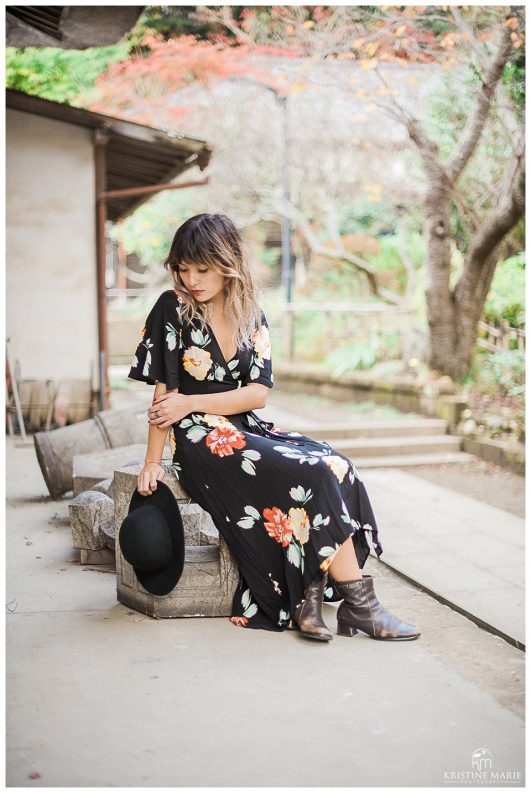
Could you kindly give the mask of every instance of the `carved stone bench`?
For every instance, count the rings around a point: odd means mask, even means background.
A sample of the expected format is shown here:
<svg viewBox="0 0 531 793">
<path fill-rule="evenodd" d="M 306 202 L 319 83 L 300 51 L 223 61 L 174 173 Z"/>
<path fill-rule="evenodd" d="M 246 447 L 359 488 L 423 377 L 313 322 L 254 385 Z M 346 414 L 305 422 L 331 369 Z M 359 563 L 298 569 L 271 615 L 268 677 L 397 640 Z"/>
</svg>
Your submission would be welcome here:
<svg viewBox="0 0 531 793">
<path fill-rule="evenodd" d="M 185 536 L 185 561 L 183 573 L 174 589 L 166 596 L 156 596 L 146 591 L 137 579 L 133 569 L 122 555 L 118 539 L 120 526 L 128 513 L 130 500 L 137 486 L 138 476 L 142 468 L 141 464 L 120 468 L 114 472 L 114 510 L 117 598 L 120 602 L 152 617 L 171 618 L 181 617 L 230 616 L 232 608 L 232 598 L 239 581 L 239 570 L 227 545 L 215 526 L 209 513 L 191 501 L 169 466 L 165 464 L 164 484 L 168 486 L 177 500 L 182 513 Z"/>
</svg>

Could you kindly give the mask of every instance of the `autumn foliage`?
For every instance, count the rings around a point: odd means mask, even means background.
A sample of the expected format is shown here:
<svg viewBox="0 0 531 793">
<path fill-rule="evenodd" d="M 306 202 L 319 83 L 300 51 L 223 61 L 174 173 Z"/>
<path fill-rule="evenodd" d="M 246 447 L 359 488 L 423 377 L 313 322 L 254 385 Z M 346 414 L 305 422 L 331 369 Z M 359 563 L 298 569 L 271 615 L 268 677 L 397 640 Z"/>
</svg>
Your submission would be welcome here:
<svg viewBox="0 0 531 793">
<path fill-rule="evenodd" d="M 194 35 L 183 35 L 168 38 L 155 31 L 145 33 L 135 54 L 111 65 L 97 77 L 94 89 L 82 100 L 88 109 L 168 129 L 175 129 L 192 110 L 194 89 L 203 87 L 214 81 L 241 77 L 274 89 L 279 93 L 289 93 L 305 88 L 300 79 L 279 79 L 268 66 L 266 58 L 345 60 L 356 61 L 361 69 L 374 69 L 379 63 L 418 64 L 438 63 L 448 70 L 468 56 L 470 31 L 466 24 L 457 25 L 448 6 L 381 6 L 376 9 L 315 6 L 272 6 L 241 9 L 235 19 L 231 7 L 214 8 L 202 7 L 194 16 L 213 25 L 207 39 Z M 476 42 L 491 38 L 499 24 L 510 26 L 514 50 L 522 46 L 523 37 L 514 18 L 499 19 L 496 25 L 485 25 L 485 29 L 474 32 Z"/>
</svg>

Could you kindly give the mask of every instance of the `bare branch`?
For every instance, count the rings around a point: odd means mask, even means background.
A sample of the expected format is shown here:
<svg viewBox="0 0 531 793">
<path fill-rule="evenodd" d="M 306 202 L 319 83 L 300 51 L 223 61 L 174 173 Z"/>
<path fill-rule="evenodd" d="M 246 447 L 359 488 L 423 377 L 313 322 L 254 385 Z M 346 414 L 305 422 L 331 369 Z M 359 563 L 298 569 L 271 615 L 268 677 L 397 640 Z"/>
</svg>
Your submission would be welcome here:
<svg viewBox="0 0 531 793">
<path fill-rule="evenodd" d="M 322 245 L 317 238 L 307 218 L 296 207 L 283 201 L 278 203 L 279 213 L 288 216 L 297 227 L 313 253 L 328 258 L 347 262 L 352 265 L 366 276 L 373 293 L 384 301 L 393 305 L 403 305 L 404 301 L 400 296 L 380 286 L 377 279 L 377 272 L 366 262 L 360 257 L 347 252 L 341 243 L 337 245 L 335 250 Z"/>
<path fill-rule="evenodd" d="M 436 172 L 447 177 L 444 165 L 439 155 L 439 148 L 436 142 L 427 135 L 416 118 L 415 118 L 399 104 L 390 91 L 390 98 L 391 104 L 396 110 L 395 117 L 404 124 L 412 141 L 416 144 L 423 159 L 427 171 L 433 168 Z M 375 70 L 376 74 L 385 86 L 390 89 L 390 87 L 378 66 Z M 388 106 L 387 111 L 392 114 L 391 108 Z"/>
<path fill-rule="evenodd" d="M 481 46 L 478 42 L 472 28 L 463 20 L 458 7 L 450 7 L 450 11 L 454 19 L 456 26 L 462 34 L 466 34 L 466 39 L 477 56 L 479 64 L 483 70 L 483 72 L 487 72 L 489 65 L 488 58 L 486 58 L 485 53 Z"/>
<path fill-rule="evenodd" d="M 524 214 L 525 210 L 525 134 L 520 141 L 520 153 L 516 160 L 511 159 L 507 166 L 503 182 L 507 187 L 501 194 L 497 208 L 491 212 L 485 220 L 471 244 L 465 267 L 454 290 L 457 299 L 465 289 L 473 271 L 482 271 L 485 266 L 493 267 L 492 261 L 497 247 L 506 235 Z M 482 293 L 485 289 L 485 278 L 476 278 L 476 287 L 481 293 L 476 295 L 477 304 L 482 306 L 486 295 Z"/>
<path fill-rule="evenodd" d="M 509 26 L 503 25 L 500 33 L 498 46 L 480 90 L 477 95 L 475 106 L 462 133 L 460 141 L 452 158 L 446 164 L 446 170 L 450 181 L 455 182 L 473 153 L 481 136 L 487 122 L 492 99 L 498 82 L 511 52 L 512 45 Z"/>
</svg>

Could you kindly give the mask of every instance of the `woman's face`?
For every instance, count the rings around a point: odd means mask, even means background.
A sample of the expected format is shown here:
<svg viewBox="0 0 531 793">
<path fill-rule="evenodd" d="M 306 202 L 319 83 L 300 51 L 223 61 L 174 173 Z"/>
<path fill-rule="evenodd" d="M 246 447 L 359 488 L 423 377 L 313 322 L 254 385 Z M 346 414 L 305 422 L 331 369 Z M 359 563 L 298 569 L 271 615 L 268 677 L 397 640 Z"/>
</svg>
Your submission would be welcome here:
<svg viewBox="0 0 531 793">
<path fill-rule="evenodd" d="M 215 270 L 213 267 L 201 264 L 181 263 L 178 267 L 178 272 L 181 279 L 188 290 L 191 291 L 197 301 L 202 302 L 210 301 L 223 291 L 224 283 L 224 276 Z"/>
</svg>

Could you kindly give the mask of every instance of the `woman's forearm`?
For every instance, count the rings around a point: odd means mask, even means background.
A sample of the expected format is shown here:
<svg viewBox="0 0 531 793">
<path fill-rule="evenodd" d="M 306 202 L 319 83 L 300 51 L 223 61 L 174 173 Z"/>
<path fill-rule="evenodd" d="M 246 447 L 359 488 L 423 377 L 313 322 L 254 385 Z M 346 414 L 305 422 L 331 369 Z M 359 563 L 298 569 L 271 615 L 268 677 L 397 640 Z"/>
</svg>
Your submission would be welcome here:
<svg viewBox="0 0 531 793">
<path fill-rule="evenodd" d="M 161 462 L 164 448 L 166 441 L 169 428 L 159 428 L 157 425 L 149 424 L 148 439 L 145 462 Z M 156 383 L 153 400 L 167 392 L 165 383 Z"/>
<path fill-rule="evenodd" d="M 160 428 L 156 425 L 149 424 L 148 441 L 145 462 L 152 462 L 159 463 L 161 462 L 169 428 Z"/>
<path fill-rule="evenodd" d="M 190 413 L 195 411 L 225 415 L 229 415 L 261 408 L 265 406 L 266 394 L 264 391 L 267 387 L 260 384 L 251 384 L 226 392 L 189 395 L 190 403 Z"/>
</svg>

